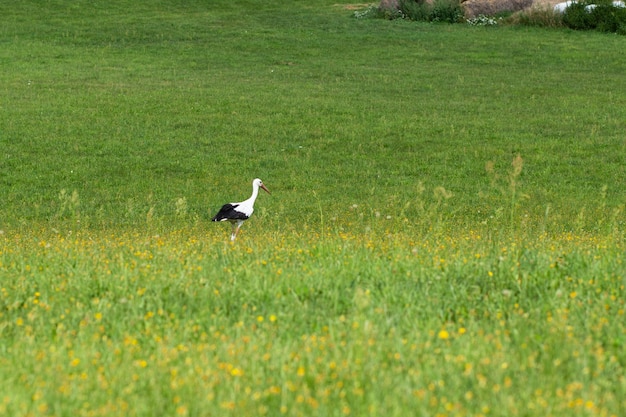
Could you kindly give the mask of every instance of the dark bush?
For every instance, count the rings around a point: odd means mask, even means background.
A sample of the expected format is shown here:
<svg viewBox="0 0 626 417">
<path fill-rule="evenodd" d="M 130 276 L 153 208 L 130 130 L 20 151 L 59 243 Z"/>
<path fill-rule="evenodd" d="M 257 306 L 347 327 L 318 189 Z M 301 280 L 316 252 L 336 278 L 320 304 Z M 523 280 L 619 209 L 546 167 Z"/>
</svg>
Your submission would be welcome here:
<svg viewBox="0 0 626 417">
<path fill-rule="evenodd" d="M 430 5 L 426 1 L 406 0 L 401 0 L 399 3 L 399 8 L 405 16 L 407 18 L 414 21 L 429 21 L 430 11 Z"/>
<path fill-rule="evenodd" d="M 597 30 L 605 32 L 619 33 L 623 34 L 626 33 L 626 8 L 616 6 L 604 3 L 591 5 L 587 3 L 572 3 L 565 11 L 563 15 L 563 22 L 567 27 L 577 30 Z"/>
<path fill-rule="evenodd" d="M 594 29 L 594 24 L 591 15 L 586 8 L 588 4 L 580 2 L 576 2 L 567 7 L 563 15 L 563 23 L 568 27 L 577 30 L 587 30 Z"/>
<path fill-rule="evenodd" d="M 462 21 L 463 17 L 463 11 L 460 4 L 460 0 L 435 0 L 432 4 L 424 0 L 400 0 L 399 5 L 400 10 L 407 19 L 418 21 L 439 22 L 456 23 Z"/>
<path fill-rule="evenodd" d="M 626 8 L 620 7 L 616 7 L 612 5 L 600 4 L 591 11 L 591 17 L 595 24 L 597 30 L 605 32 L 611 32 L 613 33 L 618 32 L 626 26 Z"/>
<path fill-rule="evenodd" d="M 451 23 L 457 23 L 463 21 L 464 15 L 463 10 L 458 0 L 435 0 L 432 6 L 431 13 L 431 21 Z"/>
</svg>

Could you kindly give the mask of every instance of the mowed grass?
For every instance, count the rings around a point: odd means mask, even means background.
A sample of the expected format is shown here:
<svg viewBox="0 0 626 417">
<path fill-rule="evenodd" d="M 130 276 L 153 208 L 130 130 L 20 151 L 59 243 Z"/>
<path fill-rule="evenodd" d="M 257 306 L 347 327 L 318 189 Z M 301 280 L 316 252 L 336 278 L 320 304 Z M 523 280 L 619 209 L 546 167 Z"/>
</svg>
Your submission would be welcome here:
<svg viewBox="0 0 626 417">
<path fill-rule="evenodd" d="M 517 28 L 483 28 L 353 19 L 343 5 L 333 1 L 253 2 L 130 2 L 118 0 L 104 7 L 85 1 L 28 1 L 0 6 L 0 196 L 0 415 L 344 416 L 348 415 L 511 416 L 620 416 L 626 408 L 624 193 L 626 174 L 626 85 L 622 38 L 600 34 Z M 261 177 L 273 194 L 259 196 L 255 213 L 233 245 L 228 240 L 230 226 L 208 222 L 222 203 L 247 198 L 253 177 Z"/>
<path fill-rule="evenodd" d="M 592 228 L 625 204 L 621 186 L 626 181 L 624 127 L 626 117 L 624 59 L 614 52 L 623 48 L 623 38 L 597 34 L 513 28 L 490 29 L 353 19 L 350 12 L 334 2 L 293 2 L 288 7 L 277 3 L 237 2 L 154 2 L 149 5 L 117 1 L 102 9 L 80 0 L 71 4 L 29 2 L 2 7 L 2 57 L 6 70 L 0 74 L 2 163 L 2 224 L 16 225 L 68 216 L 59 193 L 76 194 L 82 225 L 102 227 L 145 226 L 148 211 L 163 224 L 173 224 L 178 199 L 185 197 L 190 213 L 203 220 L 223 202 L 246 197 L 251 179 L 259 176 L 278 193 L 263 206 L 282 222 L 297 224 L 318 221 L 319 204 L 342 220 L 353 203 L 395 216 L 406 203 L 413 219 L 421 182 L 430 198 L 435 187 L 443 187 L 455 196 L 443 214 L 468 227 L 491 219 L 506 204 L 484 167 L 490 160 L 503 176 L 518 153 L 525 161 L 519 201 L 537 228 L 542 226 L 548 209 L 547 228 L 560 233 L 576 227 Z"/>
</svg>

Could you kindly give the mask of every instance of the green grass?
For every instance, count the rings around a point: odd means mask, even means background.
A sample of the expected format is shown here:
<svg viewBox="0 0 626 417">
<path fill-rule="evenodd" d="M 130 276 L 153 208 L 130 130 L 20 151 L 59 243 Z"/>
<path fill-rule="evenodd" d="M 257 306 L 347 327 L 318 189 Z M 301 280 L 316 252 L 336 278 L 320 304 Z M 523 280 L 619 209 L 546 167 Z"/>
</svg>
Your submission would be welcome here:
<svg viewBox="0 0 626 417">
<path fill-rule="evenodd" d="M 509 27 L 487 28 L 356 19 L 336 1 L 254 2 L 132 2 L 117 0 L 103 6 L 86 1 L 29 1 L 0 6 L 0 335 L 0 415 L 193 415 L 452 415 L 457 416 L 620 415 L 625 407 L 624 244 L 626 161 L 624 77 L 623 38 L 596 33 Z M 273 194 L 259 196 L 255 213 L 233 246 L 227 242 L 230 227 L 208 222 L 223 202 L 246 198 L 254 177 L 261 177 Z"/>
<path fill-rule="evenodd" d="M 525 210 L 539 220 L 550 204 L 558 232 L 583 210 L 594 210 L 603 185 L 607 185 L 606 202 L 611 209 L 625 204 L 619 185 L 625 181 L 623 127 L 626 114 L 622 92 L 625 61 L 614 54 L 624 41 L 618 37 L 560 31 L 499 29 L 496 37 L 492 31 L 466 27 L 350 19 L 350 12 L 329 4 L 255 7 L 243 5 L 162 4 L 130 6 L 120 1 L 101 11 L 79 1 L 72 6 L 28 9 L 27 5 L 3 9 L 3 60 L 9 70 L 2 73 L 3 117 L 1 121 L 3 216 L 3 223 L 51 219 L 58 215 L 60 190 L 78 191 L 82 220 L 98 226 L 126 224 L 143 227 L 146 213 L 154 206 L 155 216 L 170 224 L 176 199 L 185 197 L 193 211 L 201 216 L 216 209 L 222 201 L 248 193 L 248 181 L 258 175 L 280 193 L 265 205 L 270 211 L 295 223 L 302 222 L 302 205 L 314 208 L 318 197 L 329 211 L 345 211 L 350 204 L 369 204 L 375 211 L 414 200 L 419 180 L 430 189 L 442 186 L 456 194 L 451 215 L 470 223 L 487 219 L 501 204 L 482 198 L 491 188 L 483 165 L 493 160 L 502 172 L 518 152 L 524 159 Z"/>
<path fill-rule="evenodd" d="M 0 268 L 6 279 L 2 287 L 2 380 L 5 398 L 0 400 L 0 410 L 7 415 L 309 415 L 404 415 L 408 412 L 429 415 L 617 415 L 624 406 L 624 247 L 609 239 L 575 235 L 494 241 L 473 232 L 412 241 L 399 236 L 343 235 L 328 239 L 308 233 L 258 237 L 242 236 L 236 245 L 227 244 L 221 231 L 183 230 L 162 236 L 93 233 L 65 237 L 40 230 L 28 235 L 6 234 L 0 242 Z"/>
</svg>

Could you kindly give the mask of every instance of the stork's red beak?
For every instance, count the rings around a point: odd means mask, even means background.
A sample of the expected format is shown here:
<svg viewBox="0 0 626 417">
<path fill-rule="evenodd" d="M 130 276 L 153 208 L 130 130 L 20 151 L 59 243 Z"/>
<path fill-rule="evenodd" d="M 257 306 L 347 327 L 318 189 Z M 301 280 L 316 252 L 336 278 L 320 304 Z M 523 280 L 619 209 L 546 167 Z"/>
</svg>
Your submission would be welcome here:
<svg viewBox="0 0 626 417">
<path fill-rule="evenodd" d="M 261 184 L 260 187 L 269 194 L 271 195 L 270 191 L 266 188 L 264 184 Z"/>
</svg>

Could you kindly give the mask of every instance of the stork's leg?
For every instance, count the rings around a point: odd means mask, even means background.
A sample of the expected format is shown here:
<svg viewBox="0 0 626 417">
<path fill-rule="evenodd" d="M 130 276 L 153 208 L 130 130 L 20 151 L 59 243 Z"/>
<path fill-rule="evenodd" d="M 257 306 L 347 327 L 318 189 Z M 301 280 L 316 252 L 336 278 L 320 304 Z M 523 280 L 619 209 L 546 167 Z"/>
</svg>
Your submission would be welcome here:
<svg viewBox="0 0 626 417">
<path fill-rule="evenodd" d="M 240 228 L 243 223 L 243 221 L 238 221 L 235 226 L 235 223 L 233 223 L 233 231 L 231 235 L 231 241 L 234 241 Z"/>
</svg>

